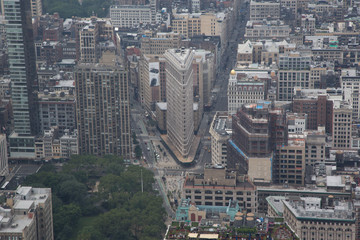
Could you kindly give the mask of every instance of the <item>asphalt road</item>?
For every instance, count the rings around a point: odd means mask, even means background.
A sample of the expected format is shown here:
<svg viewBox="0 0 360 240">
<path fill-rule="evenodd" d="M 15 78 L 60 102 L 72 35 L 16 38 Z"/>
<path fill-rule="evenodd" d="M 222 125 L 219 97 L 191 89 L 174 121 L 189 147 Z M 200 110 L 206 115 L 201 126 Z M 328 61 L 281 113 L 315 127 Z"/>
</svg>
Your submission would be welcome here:
<svg viewBox="0 0 360 240">
<path fill-rule="evenodd" d="M 201 126 L 199 131 L 206 131 L 205 135 L 201 141 L 201 148 L 199 156 L 196 160 L 198 164 L 190 171 L 195 172 L 202 172 L 205 164 L 211 162 L 211 153 L 207 150 L 211 148 L 211 141 L 207 139 L 210 137 L 209 130 L 210 124 L 208 124 L 208 120 L 212 121 L 213 117 L 217 111 L 227 111 L 227 90 L 229 75 L 231 70 L 235 67 L 236 61 L 237 49 L 237 45 L 242 42 L 245 32 L 245 27 L 248 17 L 249 19 L 248 12 L 250 11 L 243 11 L 243 17 L 240 16 L 238 20 L 238 24 L 236 24 L 228 45 L 222 57 L 220 69 L 217 73 L 215 85 L 214 89 L 218 89 L 217 93 L 214 95 L 215 101 L 212 108 L 211 112 L 207 112 L 205 113 L 202 121 Z M 248 6 L 244 3 L 241 7 L 245 8 Z"/>
</svg>

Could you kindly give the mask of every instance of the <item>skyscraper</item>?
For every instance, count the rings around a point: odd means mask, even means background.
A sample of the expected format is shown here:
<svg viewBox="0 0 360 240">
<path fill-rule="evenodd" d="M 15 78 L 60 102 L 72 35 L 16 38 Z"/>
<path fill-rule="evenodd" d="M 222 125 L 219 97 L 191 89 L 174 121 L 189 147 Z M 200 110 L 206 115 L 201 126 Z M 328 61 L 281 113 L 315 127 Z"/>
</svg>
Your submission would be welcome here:
<svg viewBox="0 0 360 240">
<path fill-rule="evenodd" d="M 38 132 L 38 113 L 36 99 L 37 81 L 35 61 L 35 53 L 32 24 L 30 0 L 3 0 L 4 12 L 6 22 L 6 29 L 10 75 L 12 83 L 12 100 L 14 120 L 14 131 L 10 136 L 10 149 L 11 157 L 20 158 L 32 158 L 35 156 L 34 141 L 34 137 Z"/>
<path fill-rule="evenodd" d="M 76 112 L 79 141 L 79 154 L 91 154 L 100 155 L 112 154 L 130 157 L 132 151 L 131 146 L 129 98 L 128 89 L 127 73 L 123 67 L 114 61 L 113 65 L 98 63 L 100 64 L 81 63 L 77 66 L 74 72 L 74 76 L 76 84 L 77 112 Z"/>
<path fill-rule="evenodd" d="M 192 65 L 194 56 L 193 50 L 181 48 L 183 49 L 170 49 L 165 52 L 166 64 L 166 69 L 167 89 L 166 93 L 167 105 L 167 131 L 169 139 L 183 157 L 187 157 L 189 153 L 194 137 L 193 99 L 193 69 Z"/>
<path fill-rule="evenodd" d="M 37 134 L 38 128 L 37 114 L 35 101 L 36 99 L 34 92 L 37 88 L 36 64 L 31 15 L 30 0 L 4 0 L 4 13 L 7 21 L 6 28 L 8 51 L 8 55 L 10 70 L 10 75 L 12 83 L 12 100 L 14 115 L 14 128 L 15 132 L 21 135 L 33 135 Z"/>
</svg>

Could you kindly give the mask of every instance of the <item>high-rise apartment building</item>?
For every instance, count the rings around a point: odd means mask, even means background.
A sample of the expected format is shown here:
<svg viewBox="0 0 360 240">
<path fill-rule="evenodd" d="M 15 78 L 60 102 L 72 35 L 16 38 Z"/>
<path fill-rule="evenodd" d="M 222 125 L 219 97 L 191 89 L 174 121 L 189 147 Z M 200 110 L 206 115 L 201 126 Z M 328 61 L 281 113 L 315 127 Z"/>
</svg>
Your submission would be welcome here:
<svg viewBox="0 0 360 240">
<path fill-rule="evenodd" d="M 11 157 L 34 158 L 34 137 L 38 132 L 38 113 L 36 101 L 37 80 L 35 62 L 36 64 L 34 41 L 33 37 L 32 18 L 30 0 L 3 0 L 5 19 L 7 20 L 6 29 L 10 75 L 12 82 L 12 101 L 14 120 L 14 131 L 9 138 L 10 142 L 10 147 Z"/>
<path fill-rule="evenodd" d="M 114 60 L 112 65 L 108 64 L 79 64 L 75 69 L 74 74 L 76 85 L 77 126 L 79 139 L 79 154 L 90 154 L 99 155 L 114 154 L 129 157 L 131 154 L 130 116 L 127 73 L 123 67 Z"/>
<path fill-rule="evenodd" d="M 183 49 L 170 49 L 165 52 L 166 66 L 167 89 L 166 93 L 167 103 L 167 129 L 168 137 L 171 142 L 181 154 L 184 158 L 188 156 L 194 137 L 194 127 L 193 104 L 193 70 L 192 63 L 193 65 L 194 52 L 189 49 L 181 48 Z"/>
<path fill-rule="evenodd" d="M 311 55 L 305 53 L 295 52 L 290 53 L 282 54 L 279 59 L 279 68 L 278 77 L 279 75 L 278 84 L 278 100 L 285 101 L 291 101 L 294 94 L 294 87 L 305 88 L 309 88 L 310 72 Z"/>
</svg>

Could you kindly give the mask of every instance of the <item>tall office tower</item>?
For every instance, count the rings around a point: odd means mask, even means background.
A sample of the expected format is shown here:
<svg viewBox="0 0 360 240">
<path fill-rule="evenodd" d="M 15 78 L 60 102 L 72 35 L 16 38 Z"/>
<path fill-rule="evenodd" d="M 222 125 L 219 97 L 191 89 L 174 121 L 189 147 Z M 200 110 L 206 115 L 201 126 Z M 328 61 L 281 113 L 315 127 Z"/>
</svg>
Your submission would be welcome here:
<svg viewBox="0 0 360 240">
<path fill-rule="evenodd" d="M 36 100 L 37 80 L 35 62 L 36 63 L 31 14 L 30 0 L 3 0 L 5 18 L 7 19 L 6 29 L 8 49 L 8 57 L 10 69 L 10 75 L 12 82 L 12 98 L 14 121 L 14 132 L 10 137 L 10 151 L 12 157 L 19 157 L 32 158 L 34 155 L 34 137 L 38 132 L 38 113 Z"/>
<path fill-rule="evenodd" d="M 127 73 L 123 67 L 118 62 L 113 64 L 87 64 L 81 63 L 75 69 L 74 74 L 76 85 L 77 125 L 79 140 L 79 154 L 90 154 L 101 155 L 112 154 L 130 157 L 132 151 L 131 146 L 129 98 L 128 89 Z"/>
<path fill-rule="evenodd" d="M 181 48 L 183 49 L 170 49 L 165 52 L 166 66 L 167 92 L 166 90 L 167 106 L 167 131 L 169 139 L 183 157 L 187 157 L 189 153 L 194 137 L 193 97 L 193 69 L 192 65 L 194 56 L 194 52 L 189 49 Z"/>
<path fill-rule="evenodd" d="M 32 17 L 40 17 L 42 14 L 42 0 L 31 0 L 31 7 Z"/>
<path fill-rule="evenodd" d="M 278 77 L 279 75 L 278 86 L 278 100 L 283 101 L 291 101 L 293 97 L 294 93 L 294 89 L 295 87 L 308 89 L 310 80 L 310 73 L 311 55 L 307 53 L 293 52 L 289 53 L 285 53 L 280 55 L 279 60 L 279 70 Z"/>
<path fill-rule="evenodd" d="M 8 163 L 7 146 L 6 135 L 4 134 L 0 134 L 0 176 L 8 175 L 9 172 L 8 167 Z"/>
</svg>

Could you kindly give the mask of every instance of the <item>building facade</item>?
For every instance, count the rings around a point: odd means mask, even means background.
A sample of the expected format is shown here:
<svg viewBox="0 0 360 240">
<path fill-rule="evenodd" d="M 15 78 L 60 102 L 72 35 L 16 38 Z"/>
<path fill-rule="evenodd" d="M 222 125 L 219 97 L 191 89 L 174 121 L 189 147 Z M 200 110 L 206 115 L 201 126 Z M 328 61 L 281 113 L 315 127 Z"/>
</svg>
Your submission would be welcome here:
<svg viewBox="0 0 360 240">
<path fill-rule="evenodd" d="M 304 185 L 305 177 L 305 139 L 301 138 L 294 138 L 289 140 L 287 146 L 280 147 L 276 150 L 276 154 L 277 162 L 281 165 L 278 167 L 279 171 L 277 174 L 279 183 L 286 184 L 297 185 L 301 186 Z"/>
<path fill-rule="evenodd" d="M 7 20 L 6 29 L 8 50 L 9 54 L 8 56 L 10 68 L 10 72 L 12 83 L 12 96 L 14 120 L 14 128 L 15 132 L 21 135 L 35 135 L 38 131 L 38 122 L 36 98 L 33 93 L 36 89 L 36 82 L 35 51 L 32 27 L 30 1 L 10 0 L 3 0 L 4 7 L 5 19 Z"/>
<path fill-rule="evenodd" d="M 244 104 L 239 110 L 236 115 L 233 115 L 232 123 L 233 129 L 231 140 L 228 141 L 227 152 L 228 153 L 227 160 L 227 167 L 230 169 L 235 169 L 244 174 L 248 174 L 250 180 L 254 182 L 264 182 L 269 183 L 272 179 L 272 175 L 271 171 L 272 167 L 273 150 L 271 144 L 271 135 L 273 131 L 270 130 L 270 116 L 269 111 L 271 107 L 270 102 L 257 102 L 259 103 L 248 104 Z"/>
<path fill-rule="evenodd" d="M 99 38 L 99 26 L 95 21 L 84 27 L 79 31 L 80 51 L 80 58 L 81 62 L 86 63 L 95 63 L 98 61 L 99 57 L 98 46 L 97 46 Z"/>
<path fill-rule="evenodd" d="M 213 165 L 219 165 L 226 166 L 227 162 L 227 143 L 231 136 L 232 129 L 231 122 L 231 118 L 227 112 L 217 112 L 215 114 L 209 130 L 211 137 L 211 161 Z"/>
<path fill-rule="evenodd" d="M 252 0 L 250 3 L 250 20 L 259 20 L 261 21 L 265 19 L 271 19 L 276 20 L 280 18 L 280 2 L 272 1 L 260 1 Z"/>
<path fill-rule="evenodd" d="M 179 48 L 180 46 L 180 35 L 179 33 L 169 32 L 171 33 L 164 32 L 160 32 L 153 36 L 148 36 L 146 35 L 141 38 L 141 53 L 146 55 L 148 54 L 152 54 L 157 55 L 164 54 L 167 49 L 175 48 Z"/>
<path fill-rule="evenodd" d="M 193 104 L 193 72 L 192 65 L 194 56 L 194 52 L 189 49 L 181 48 L 183 49 L 170 49 L 165 53 L 166 65 L 166 69 L 167 89 L 166 93 L 167 103 L 167 131 L 169 139 L 179 152 L 185 157 L 188 155 L 194 138 L 194 127 Z"/>
<path fill-rule="evenodd" d="M 279 68 L 278 77 L 279 75 L 278 84 L 278 100 L 285 101 L 291 101 L 294 94 L 294 87 L 302 88 L 306 88 L 305 89 L 309 88 L 310 74 L 310 69 L 311 57 L 310 55 L 297 52 L 291 52 L 293 53 L 284 54 L 280 55 L 279 62 Z"/>
<path fill-rule="evenodd" d="M 150 112 L 155 110 L 155 103 L 166 100 L 166 75 L 165 68 L 162 66 L 165 65 L 165 58 L 161 55 L 148 55 L 142 54 L 139 63 L 139 75 L 140 79 L 139 90 L 140 101 L 147 111 Z"/>
<path fill-rule="evenodd" d="M 317 130 L 319 126 L 325 126 L 326 133 L 332 133 L 333 113 L 333 101 L 329 100 L 327 90 L 314 89 L 316 90 L 308 89 L 295 89 L 295 93 L 293 97 L 293 113 L 303 113 L 307 114 L 307 128 L 313 130 Z"/>
<path fill-rule="evenodd" d="M 345 102 L 341 102 L 339 103 L 335 103 L 333 111 L 333 129 L 332 133 L 333 139 L 333 149 L 350 149 L 351 147 L 351 140 L 352 112 L 352 107 L 348 104 Z"/>
<path fill-rule="evenodd" d="M 34 40 L 33 35 L 31 6 L 30 1 L 12 0 L 3 0 L 5 20 L 6 18 L 6 33 L 7 39 L 9 68 L 12 82 L 12 102 L 14 121 L 14 132 L 9 136 L 10 148 L 10 156 L 16 158 L 33 159 L 35 155 L 35 151 L 34 146 L 35 136 L 38 132 L 39 128 L 37 103 L 35 91 L 37 90 L 36 63 Z"/>
<path fill-rule="evenodd" d="M 63 134 L 65 129 L 72 131 L 76 128 L 76 102 L 76 98 L 73 93 L 73 91 L 62 91 L 50 92 L 46 90 L 44 92 L 38 93 L 39 112 L 40 126 L 40 131 L 48 130 L 54 126 L 59 126 L 59 134 Z"/>
<path fill-rule="evenodd" d="M 265 39 L 271 39 L 284 40 L 290 36 L 291 29 L 289 25 L 285 25 L 284 22 L 277 20 L 279 21 L 264 21 L 260 20 L 262 21 L 248 21 L 246 25 L 245 32 L 245 36 L 244 34 L 245 39 L 253 41 Z"/>
<path fill-rule="evenodd" d="M 31 7 L 32 17 L 38 17 L 42 16 L 42 1 L 40 0 L 30 0 L 31 2 Z"/>
<path fill-rule="evenodd" d="M 86 154 L 103 155 L 110 154 L 119 155 L 130 158 L 132 150 L 131 145 L 130 122 L 129 96 L 128 89 L 127 74 L 124 68 L 114 62 L 114 65 L 92 64 L 79 64 L 76 68 L 74 74 L 76 85 L 76 109 L 77 127 L 79 138 L 79 154 Z"/>
<path fill-rule="evenodd" d="M 123 28 L 136 28 L 140 26 L 141 24 L 145 24 L 143 25 L 154 23 L 153 20 L 153 15 L 155 14 L 151 8 L 150 5 L 114 5 L 110 7 L 110 17 L 114 27 Z"/>
<path fill-rule="evenodd" d="M 186 178 L 183 188 L 183 197 L 198 205 L 213 206 L 228 206 L 229 201 L 238 201 L 240 207 L 243 211 L 255 213 L 257 212 L 257 193 L 256 188 L 251 181 L 248 180 L 247 176 L 242 175 L 238 175 L 234 172 L 228 171 L 224 168 L 211 166 L 206 166 L 204 170 L 204 174 L 189 174 Z"/>
<path fill-rule="evenodd" d="M 229 79 L 227 95 L 228 95 L 228 110 L 229 114 L 235 114 L 240 107 L 244 104 L 249 103 L 254 103 L 260 100 L 265 100 L 265 83 L 261 81 L 256 77 L 252 78 L 245 77 L 241 77 L 240 73 L 239 76 L 235 70 L 232 70 L 230 74 L 230 79 Z"/>
</svg>

